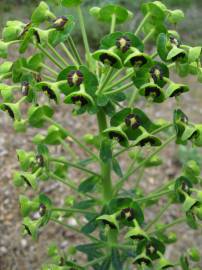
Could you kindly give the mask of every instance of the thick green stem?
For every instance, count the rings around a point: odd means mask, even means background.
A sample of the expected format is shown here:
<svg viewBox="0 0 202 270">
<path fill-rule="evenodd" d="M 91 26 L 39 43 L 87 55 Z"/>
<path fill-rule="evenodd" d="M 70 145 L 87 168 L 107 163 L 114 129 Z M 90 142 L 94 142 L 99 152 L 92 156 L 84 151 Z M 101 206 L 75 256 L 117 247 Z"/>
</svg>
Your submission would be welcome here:
<svg viewBox="0 0 202 270">
<path fill-rule="evenodd" d="M 114 33 L 116 25 L 116 14 L 112 14 L 111 26 L 110 33 Z"/>
<path fill-rule="evenodd" d="M 139 33 L 142 29 L 149 18 L 151 14 L 149 12 L 143 19 L 140 23 L 136 31 L 135 30 L 135 35 L 138 35 Z"/>
<path fill-rule="evenodd" d="M 91 60 L 91 56 L 90 49 L 89 45 L 86 31 L 85 27 L 84 20 L 81 8 L 82 7 L 78 6 L 77 9 L 79 20 L 80 25 L 83 39 L 84 44 L 87 56 L 87 61 L 89 64 L 90 66 Z"/>
<path fill-rule="evenodd" d="M 109 162 L 104 163 L 103 161 L 100 161 L 101 173 L 102 184 L 103 190 L 103 197 L 106 203 L 110 201 L 112 197 L 113 192 L 112 191 L 111 172 L 111 163 Z M 97 113 L 97 117 L 99 129 L 100 134 L 101 132 L 107 128 L 107 122 L 105 113 L 101 110 Z"/>
</svg>

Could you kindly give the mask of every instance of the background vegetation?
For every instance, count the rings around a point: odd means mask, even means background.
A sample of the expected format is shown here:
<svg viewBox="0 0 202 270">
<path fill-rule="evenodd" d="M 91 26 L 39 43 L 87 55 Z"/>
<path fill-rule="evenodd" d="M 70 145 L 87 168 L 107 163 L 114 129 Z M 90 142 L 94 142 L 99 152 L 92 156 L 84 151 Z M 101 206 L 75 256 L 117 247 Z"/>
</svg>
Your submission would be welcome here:
<svg viewBox="0 0 202 270">
<path fill-rule="evenodd" d="M 163 0 L 162 2 L 173 8 L 173 7 L 182 9 L 186 15 L 186 20 L 180 24 L 178 30 L 182 33 L 182 37 L 192 45 L 202 43 L 202 28 L 200 27 L 202 24 L 202 18 L 201 14 L 202 8 L 202 1 L 196 0 Z M 89 36 L 91 37 L 92 44 L 97 45 L 98 37 L 104 34 L 107 30 L 104 23 L 100 25 L 94 23 L 95 21 L 88 13 L 89 7 L 96 5 L 101 6 L 107 3 L 115 3 L 124 5 L 134 12 L 134 8 L 138 11 L 141 4 L 149 1 L 147 0 L 85 0 L 84 4 L 87 8 L 86 7 L 85 17 Z M 21 19 L 28 20 L 34 5 L 41 1 L 39 0 L 1 0 L 0 19 L 0 25 L 4 24 L 8 19 Z M 128 29 L 134 29 L 135 25 L 139 21 L 141 17 L 141 13 L 135 13 L 136 15 L 133 20 L 128 23 Z M 57 6 L 58 0 L 47 0 L 49 4 Z M 62 15 L 63 11 L 58 8 L 57 7 L 57 13 Z M 76 39 L 80 40 L 77 29 L 73 32 L 77 34 Z M 74 10 L 67 10 L 68 13 L 74 13 Z"/>
</svg>

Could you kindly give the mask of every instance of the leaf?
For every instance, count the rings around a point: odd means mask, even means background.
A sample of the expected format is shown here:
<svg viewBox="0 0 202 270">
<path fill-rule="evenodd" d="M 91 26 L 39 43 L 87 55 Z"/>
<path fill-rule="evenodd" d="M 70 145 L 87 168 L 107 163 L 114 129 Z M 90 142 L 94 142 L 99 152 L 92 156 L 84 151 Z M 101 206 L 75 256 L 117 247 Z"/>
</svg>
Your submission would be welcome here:
<svg viewBox="0 0 202 270">
<path fill-rule="evenodd" d="M 188 58 L 189 63 L 195 62 L 196 61 L 200 58 L 201 52 L 201 50 L 202 48 L 198 46 L 199 47 L 193 47 L 189 49 Z"/>
<path fill-rule="evenodd" d="M 90 234 L 97 228 L 98 224 L 97 220 L 96 220 L 99 215 L 94 215 L 92 219 L 92 216 L 88 223 L 85 224 L 81 229 L 81 231 L 85 234 Z M 86 217 L 87 219 L 87 214 Z"/>
<path fill-rule="evenodd" d="M 69 8 L 67 7 L 72 7 L 80 5 L 83 1 L 84 0 L 62 0 L 61 3 L 63 6 Z"/>
<path fill-rule="evenodd" d="M 106 106 L 107 105 L 109 101 L 109 97 L 108 96 L 103 94 L 99 94 L 97 97 L 97 105 L 101 107 Z"/>
<path fill-rule="evenodd" d="M 158 54 L 163 61 L 166 61 L 167 59 L 168 52 L 169 52 L 167 48 L 167 38 L 166 34 L 163 33 L 159 34 L 159 35 L 157 39 L 157 42 L 156 47 L 157 45 L 157 50 Z"/>
<path fill-rule="evenodd" d="M 122 177 L 123 175 L 122 170 L 117 159 L 114 158 L 112 161 L 112 165 L 114 172 L 118 175 L 116 176 Z"/>
<path fill-rule="evenodd" d="M 92 192 L 94 190 L 95 186 L 99 180 L 100 179 L 96 176 L 91 176 L 93 177 L 90 177 L 86 179 L 79 185 L 78 190 L 80 192 L 86 194 L 84 193 Z"/>
<path fill-rule="evenodd" d="M 99 19 L 106 22 L 111 23 L 112 17 L 114 14 L 116 17 L 116 21 L 119 25 L 120 24 L 124 22 L 130 18 L 129 13 L 127 9 L 123 7 L 118 5 L 108 4 L 101 8 L 99 14 Z"/>
<path fill-rule="evenodd" d="M 168 17 L 168 21 L 171 23 L 176 24 L 180 22 L 184 19 L 184 12 L 182 10 L 178 9 L 171 11 L 170 12 L 170 13 Z"/>
<path fill-rule="evenodd" d="M 89 244 L 79 245 L 75 248 L 78 250 L 83 253 L 87 254 L 89 257 L 89 254 L 91 258 L 97 258 L 103 255 L 102 254 L 100 251 L 97 250 L 99 249 L 103 246 L 100 245 L 100 243 L 91 243 Z"/>
<path fill-rule="evenodd" d="M 108 161 L 112 159 L 112 155 L 111 142 L 109 139 L 105 138 L 103 138 L 100 149 L 100 157 L 103 162 L 110 162 Z"/>
</svg>

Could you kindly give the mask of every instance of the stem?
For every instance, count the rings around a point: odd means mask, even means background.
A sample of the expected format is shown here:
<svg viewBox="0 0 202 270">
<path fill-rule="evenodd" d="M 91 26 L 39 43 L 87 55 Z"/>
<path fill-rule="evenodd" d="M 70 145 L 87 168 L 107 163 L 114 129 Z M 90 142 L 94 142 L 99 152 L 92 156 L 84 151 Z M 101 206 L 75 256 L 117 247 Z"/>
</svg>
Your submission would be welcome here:
<svg viewBox="0 0 202 270">
<path fill-rule="evenodd" d="M 73 52 L 74 56 L 76 57 L 77 61 L 80 65 L 82 65 L 82 61 L 80 57 L 79 53 L 71 36 L 69 36 L 68 39 L 68 43 Z"/>
<path fill-rule="evenodd" d="M 173 126 L 173 123 L 169 123 L 169 124 L 164 125 L 161 127 L 153 131 L 151 134 L 154 135 L 160 132 Z"/>
<path fill-rule="evenodd" d="M 140 23 L 136 31 L 135 30 L 135 35 L 138 35 L 139 33 L 142 29 L 145 24 L 149 18 L 151 14 L 149 13 L 147 13 L 147 14 Z"/>
<path fill-rule="evenodd" d="M 127 173 L 126 174 L 117 184 L 115 187 L 114 192 L 118 192 L 121 188 L 123 185 L 125 181 L 126 180 L 136 171 L 147 163 L 151 158 L 157 154 L 163 149 L 172 141 L 176 138 L 176 135 L 171 136 L 169 139 L 168 139 L 159 147 L 145 159 L 141 162 L 138 164 L 139 165 Z"/>
<path fill-rule="evenodd" d="M 52 221 L 63 226 L 63 227 L 67 227 L 66 228 L 71 230 L 77 233 L 81 234 L 86 237 L 93 241 L 94 242 L 99 242 L 102 246 L 102 242 L 101 244 L 99 239 L 98 241 L 98 239 L 94 237 L 89 234 L 84 234 L 83 232 L 76 228 L 70 225 L 66 224 L 65 224 L 62 222 L 56 219 L 52 218 L 51 217 L 51 221 Z"/>
<path fill-rule="evenodd" d="M 107 255 L 105 256 L 103 256 L 93 260 L 89 262 L 84 265 L 84 268 L 87 269 L 86 267 L 94 265 L 101 262 L 109 256 Z"/>
<path fill-rule="evenodd" d="M 129 102 L 128 106 L 131 108 L 133 107 L 133 103 L 135 102 L 138 92 L 138 90 L 134 85 L 134 88 L 133 93 Z"/>
<path fill-rule="evenodd" d="M 111 82 L 117 78 L 123 70 L 124 69 L 119 69 L 119 70 L 115 72 L 113 76 L 111 77 L 110 82 Z"/>
<path fill-rule="evenodd" d="M 111 26 L 110 31 L 111 34 L 114 33 L 116 25 L 116 14 L 112 14 Z"/>
<path fill-rule="evenodd" d="M 154 27 L 147 35 L 143 40 L 143 43 L 145 43 L 152 37 L 155 32 L 155 31 Z"/>
<path fill-rule="evenodd" d="M 75 192 L 80 194 L 80 196 L 85 198 L 87 197 L 94 200 L 98 200 L 97 201 L 100 205 L 101 201 L 97 198 L 95 199 L 92 195 L 88 194 L 84 194 L 78 191 L 78 190 L 77 186 L 68 179 L 66 180 L 68 181 L 66 181 L 53 173 L 50 173 L 49 176 L 53 177 L 55 179 L 64 184 L 70 188 L 75 191 Z"/>
<path fill-rule="evenodd" d="M 41 50 L 41 52 L 51 60 L 55 65 L 61 69 L 63 69 L 63 66 L 59 64 L 57 60 L 49 53 L 39 44 L 36 45 L 39 50 Z"/>
<path fill-rule="evenodd" d="M 47 65 L 43 63 L 41 63 L 41 67 L 45 68 L 49 71 L 54 75 L 57 77 L 58 76 L 58 72 L 57 72 L 53 69 Z"/>
<path fill-rule="evenodd" d="M 60 128 L 61 129 L 65 132 L 68 132 L 68 136 L 77 144 L 87 153 L 93 157 L 91 158 L 93 158 L 99 161 L 100 159 L 86 146 L 82 143 L 81 143 L 79 139 L 78 139 L 69 131 L 62 127 L 57 122 L 50 118 L 46 116 L 44 116 L 44 119 Z"/>
<path fill-rule="evenodd" d="M 48 48 L 52 51 L 52 52 L 61 62 L 62 63 L 66 66 L 70 65 L 64 60 L 64 59 L 56 50 L 50 43 L 47 43 Z"/>
<path fill-rule="evenodd" d="M 120 84 L 126 80 L 130 78 L 134 75 L 134 71 L 131 72 L 130 72 L 125 76 L 124 76 L 119 80 L 112 84 L 108 87 L 103 90 L 106 91 L 110 90 L 110 89 L 115 87 L 116 86 Z"/>
<path fill-rule="evenodd" d="M 173 191 L 171 190 L 165 190 L 167 191 L 163 191 L 158 193 L 151 194 L 147 196 L 140 198 L 134 200 L 137 202 L 143 202 L 149 200 L 155 200 L 165 195 L 167 195 L 173 193 Z"/>
<path fill-rule="evenodd" d="M 78 159 L 75 153 L 71 148 L 68 143 L 67 143 L 62 139 L 61 138 L 60 142 L 66 151 L 69 152 L 72 157 L 73 160 L 78 160 Z"/>
<path fill-rule="evenodd" d="M 40 73 L 34 70 L 24 67 L 22 67 L 22 71 L 23 69 L 24 71 L 32 73 L 37 75 L 40 74 Z M 54 78 L 51 77 L 47 75 L 43 74 L 42 75 L 43 77 L 48 80 L 53 81 L 54 81 Z"/>
<path fill-rule="evenodd" d="M 151 58 L 154 58 L 158 56 L 158 52 L 157 51 L 155 52 L 151 55 Z"/>
<path fill-rule="evenodd" d="M 99 94 L 104 88 L 109 81 L 113 72 L 114 71 L 112 67 L 111 66 L 107 73 L 105 77 L 98 90 L 97 89 L 97 94 Z"/>
<path fill-rule="evenodd" d="M 63 50 L 71 61 L 72 61 L 74 65 L 78 66 L 78 64 L 76 60 L 74 58 L 71 53 L 67 48 L 64 43 L 61 43 L 60 45 Z"/>
<path fill-rule="evenodd" d="M 56 158 L 53 158 L 49 160 L 55 162 L 65 164 L 71 167 L 76 168 L 87 173 L 100 177 L 100 175 L 88 169 L 77 164 L 74 164 L 70 162 L 61 160 Z"/>
<path fill-rule="evenodd" d="M 161 228 L 154 231 L 150 232 L 150 234 L 156 234 L 158 232 L 163 231 L 174 226 L 184 222 L 186 221 L 186 218 L 182 217 L 183 218 L 179 218 L 175 220 L 169 224 L 168 224 L 163 227 L 161 227 Z"/>
<path fill-rule="evenodd" d="M 64 184 L 72 189 L 76 192 L 78 192 L 77 187 L 72 183 L 68 180 L 69 181 L 66 181 L 62 178 L 58 176 L 53 173 L 50 173 L 49 176 L 55 179 Z"/>
<path fill-rule="evenodd" d="M 105 202 L 109 202 L 111 200 L 113 192 L 112 190 L 111 173 L 111 163 L 109 162 L 104 163 L 103 161 L 100 161 L 101 173 L 102 181 L 103 193 L 103 197 L 105 201 Z M 97 119 L 100 133 L 107 128 L 107 123 L 106 116 L 104 112 L 105 111 L 100 110 L 97 114 Z"/>
<path fill-rule="evenodd" d="M 95 214 L 91 212 L 83 209 L 68 208 L 52 208 L 51 211 L 66 212 L 72 213 L 70 212 L 74 213 L 72 212 L 76 213 L 89 214 Z"/>
<path fill-rule="evenodd" d="M 172 200 L 169 200 L 166 204 L 159 212 L 155 218 L 145 227 L 145 230 L 148 231 L 153 225 L 159 221 L 159 220 L 171 205 L 172 204 Z"/>
<path fill-rule="evenodd" d="M 145 170 L 145 169 L 146 168 L 142 167 L 136 181 L 135 186 L 136 190 L 138 188 L 141 180 L 142 180 Z"/>
<path fill-rule="evenodd" d="M 80 9 L 80 4 L 79 6 L 78 4 L 77 9 L 79 20 L 80 25 L 83 39 L 84 44 L 87 56 L 87 60 L 90 65 L 91 54 L 90 53 L 90 49 L 89 45 L 86 31 L 85 27 L 84 20 L 81 8 Z"/>
<path fill-rule="evenodd" d="M 108 95 L 116 94 L 122 92 L 127 89 L 131 87 L 132 85 L 133 87 L 133 82 L 131 82 L 129 83 L 124 85 L 119 88 L 116 89 L 111 91 L 106 92 L 105 94 Z"/>
<path fill-rule="evenodd" d="M 170 64 L 166 67 L 171 68 L 177 65 L 176 64 L 176 63 L 172 63 Z"/>
</svg>

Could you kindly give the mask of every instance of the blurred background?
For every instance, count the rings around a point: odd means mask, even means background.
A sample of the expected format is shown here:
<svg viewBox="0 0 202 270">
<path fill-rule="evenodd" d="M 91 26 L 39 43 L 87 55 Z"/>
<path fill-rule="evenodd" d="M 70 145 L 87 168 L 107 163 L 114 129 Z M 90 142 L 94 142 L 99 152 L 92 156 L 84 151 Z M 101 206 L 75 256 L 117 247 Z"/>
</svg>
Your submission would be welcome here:
<svg viewBox="0 0 202 270">
<path fill-rule="evenodd" d="M 80 241 L 79 237 L 57 226 L 51 226 L 41 234 L 38 242 L 34 242 L 28 237 L 24 237 L 20 234 L 21 226 L 21 218 L 18 207 L 18 192 L 12 183 L 12 173 L 18 166 L 15 150 L 19 148 L 30 150 L 34 147 L 31 142 L 33 136 L 36 134 L 37 130 L 29 130 L 27 134 L 23 135 L 14 133 L 11 121 L 4 114 L 0 112 L 0 270 L 36 270 L 40 269 L 40 265 L 46 260 L 46 253 L 48 245 L 54 240 L 61 248 L 65 248 L 72 243 L 76 243 Z M 186 18 L 177 28 L 182 37 L 183 41 L 191 45 L 202 45 L 202 1 L 198 0 L 164 0 L 163 3 L 167 4 L 169 8 L 178 8 L 184 11 Z M 161 181 L 177 175 L 183 163 L 187 160 L 194 159 L 202 165 L 202 158 L 201 151 L 190 146 L 187 148 L 182 146 L 178 147 L 172 145 L 163 154 L 164 164 L 161 169 L 162 175 L 155 170 L 146 173 L 145 178 L 153 185 L 157 184 Z M 108 32 L 108 28 L 105 24 L 97 23 L 88 13 L 88 9 L 95 5 L 100 6 L 110 2 L 124 5 L 135 13 L 134 19 L 122 27 L 128 30 L 133 30 L 141 18 L 140 5 L 148 1 L 138 0 L 84 0 L 84 12 L 87 29 L 92 49 L 98 46 L 100 37 Z M 28 21 L 32 11 L 39 1 L 37 0 L 0 0 L 0 31 L 7 20 L 19 20 Z M 190 77 L 183 79 L 176 78 L 173 74 L 175 81 L 182 81 L 189 84 L 192 91 L 188 94 L 182 97 L 181 104 L 186 113 L 193 122 L 202 122 L 202 96 L 201 85 L 196 82 L 196 78 Z M 197 245 L 202 248 L 202 238 L 199 231 L 198 235 L 185 226 L 178 231 L 182 241 L 173 248 L 170 248 L 167 255 L 172 257 L 178 254 L 178 252 L 183 252 L 185 248 Z M 76 122 L 68 117 L 68 125 L 73 127 L 78 136 L 83 132 L 96 132 L 95 120 L 82 115 L 83 120 Z M 171 120 L 174 103 L 172 100 L 163 105 L 159 105 L 155 104 L 155 108 L 146 108 L 146 110 L 158 117 L 164 117 Z M 59 204 L 64 194 L 64 187 L 52 182 L 44 186 L 43 189 L 55 202 Z M 67 120 L 67 113 L 72 111 L 63 105 L 57 113 L 56 116 L 62 124 L 66 124 Z M 64 15 L 63 10 L 57 7 L 57 0 L 47 0 L 58 15 Z M 79 46 L 82 48 L 80 30 L 75 29 L 73 37 Z M 178 214 L 178 210 L 173 209 L 169 215 L 174 216 Z M 137 106 L 144 107 L 144 103 L 140 101 Z M 81 123 L 86 123 L 86 129 L 81 126 Z M 68 13 L 74 14 L 74 10 L 68 10 Z M 15 58 L 15 52 L 11 53 Z M 61 148 L 56 150 L 60 152 Z M 72 176 L 76 178 L 77 174 Z"/>
</svg>

